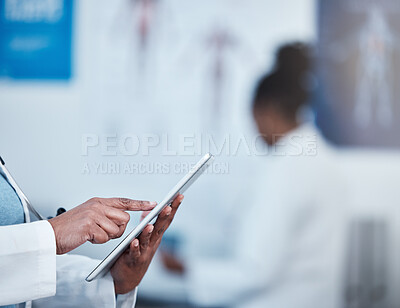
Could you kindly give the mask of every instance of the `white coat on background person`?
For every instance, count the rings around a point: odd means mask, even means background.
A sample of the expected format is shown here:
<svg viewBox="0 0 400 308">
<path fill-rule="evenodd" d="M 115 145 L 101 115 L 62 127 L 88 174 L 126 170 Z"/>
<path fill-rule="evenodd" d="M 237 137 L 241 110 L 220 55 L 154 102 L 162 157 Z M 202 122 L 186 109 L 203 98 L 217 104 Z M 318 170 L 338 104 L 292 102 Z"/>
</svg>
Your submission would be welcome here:
<svg viewBox="0 0 400 308">
<path fill-rule="evenodd" d="M 264 180 L 255 184 L 258 192 L 253 204 L 246 203 L 246 207 L 241 206 L 236 221 L 240 222 L 235 228 L 236 233 L 231 235 L 234 252 L 230 258 L 216 259 L 192 259 L 187 262 L 186 273 L 189 301 L 197 306 L 206 306 L 289 308 L 294 307 L 321 308 L 330 308 L 339 307 L 344 239 L 345 212 L 343 200 L 345 195 L 344 179 L 338 170 L 335 151 L 331 148 L 313 125 L 305 124 L 293 130 L 271 147 L 269 155 L 265 160 L 264 173 Z"/>
<path fill-rule="evenodd" d="M 257 84 L 253 99 L 253 116 L 260 136 L 268 146 L 268 154 L 260 165 L 257 181 L 254 173 L 244 179 L 244 188 L 251 180 L 255 188 L 252 196 L 246 189 L 242 189 L 243 199 L 238 201 L 232 232 L 225 234 L 225 241 L 230 241 L 231 253 L 223 258 L 206 259 L 195 256 L 188 259 L 186 265 L 166 254 L 163 260 L 166 267 L 174 272 L 186 273 L 189 300 L 194 306 L 264 308 L 332 308 L 341 307 L 341 283 L 346 221 L 346 190 L 345 177 L 339 168 L 337 151 L 327 143 L 314 125 L 306 122 L 300 116 L 309 105 L 311 94 L 306 82 L 312 66 L 310 47 L 301 43 L 289 43 L 277 49 L 275 64 L 271 71 L 262 77 Z"/>
</svg>

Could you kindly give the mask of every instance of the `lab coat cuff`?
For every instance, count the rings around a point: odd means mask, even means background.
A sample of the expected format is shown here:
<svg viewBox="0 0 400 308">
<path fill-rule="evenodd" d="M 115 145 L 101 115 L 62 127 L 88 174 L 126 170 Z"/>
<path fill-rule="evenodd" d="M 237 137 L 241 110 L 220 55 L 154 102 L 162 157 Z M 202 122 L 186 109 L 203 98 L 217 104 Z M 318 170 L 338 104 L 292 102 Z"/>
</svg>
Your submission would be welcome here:
<svg viewBox="0 0 400 308">
<path fill-rule="evenodd" d="M 125 294 L 121 294 L 117 295 L 117 299 L 116 306 L 118 308 L 131 308 L 135 307 L 136 300 L 137 294 L 137 288 Z"/>
<path fill-rule="evenodd" d="M 44 297 L 51 295 L 55 295 L 56 291 L 56 244 L 54 231 L 51 225 L 48 221 L 38 221 L 36 222 L 30 223 L 35 226 L 36 235 L 38 240 L 38 264 L 37 262 L 38 270 L 38 282 L 36 285 L 37 289 L 38 287 L 37 298 Z"/>
</svg>

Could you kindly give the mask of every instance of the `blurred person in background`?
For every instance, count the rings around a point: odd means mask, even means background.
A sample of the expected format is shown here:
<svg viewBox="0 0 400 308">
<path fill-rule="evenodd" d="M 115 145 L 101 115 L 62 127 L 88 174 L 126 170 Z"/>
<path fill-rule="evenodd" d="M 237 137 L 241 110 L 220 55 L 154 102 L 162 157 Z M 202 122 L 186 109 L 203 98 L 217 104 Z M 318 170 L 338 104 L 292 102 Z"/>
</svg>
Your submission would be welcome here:
<svg viewBox="0 0 400 308">
<path fill-rule="evenodd" d="M 301 121 L 299 115 L 309 104 L 310 92 L 307 80 L 311 70 L 310 48 L 304 44 L 294 43 L 280 48 L 272 72 L 263 77 L 257 85 L 253 101 L 253 115 L 259 131 L 269 150 L 265 162 L 264 180 L 258 184 L 254 203 L 245 205 L 235 230 L 236 234 L 231 234 L 233 245 L 233 254 L 228 258 L 214 259 L 194 258 L 183 261 L 171 253 L 163 252 L 162 257 L 165 267 L 171 271 L 181 274 L 187 280 L 189 301 L 195 306 L 226 307 L 262 307 L 277 308 L 304 307 L 327 308 L 339 306 L 343 243 L 344 206 L 343 199 L 345 188 L 336 164 L 335 151 L 324 139 L 314 124 Z"/>
</svg>

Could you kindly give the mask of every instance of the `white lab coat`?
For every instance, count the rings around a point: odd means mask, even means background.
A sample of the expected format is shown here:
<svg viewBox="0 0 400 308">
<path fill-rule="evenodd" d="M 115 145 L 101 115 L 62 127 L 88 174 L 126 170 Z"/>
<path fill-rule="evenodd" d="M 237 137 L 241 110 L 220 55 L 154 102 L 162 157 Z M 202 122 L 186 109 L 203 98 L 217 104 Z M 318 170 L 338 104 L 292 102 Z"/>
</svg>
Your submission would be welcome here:
<svg viewBox="0 0 400 308">
<path fill-rule="evenodd" d="M 257 183 L 257 195 L 252 205 L 242 201 L 238 210 L 242 216 L 234 234 L 225 238 L 233 238 L 233 254 L 230 258 L 214 259 L 189 259 L 187 276 L 189 300 L 197 306 L 221 306 L 255 308 L 304 308 L 329 308 L 338 307 L 340 299 L 344 237 L 345 213 L 344 206 L 345 186 L 337 165 L 334 152 L 313 125 L 307 124 L 291 132 L 279 141 L 275 148 L 265 160 L 268 164 L 265 169 L 263 180 Z M 246 191 L 246 200 L 252 200 Z M 301 148 L 303 153 L 299 155 Z"/>
<path fill-rule="evenodd" d="M 136 289 L 127 294 L 115 296 L 113 279 L 109 274 L 90 283 L 85 282 L 86 275 L 100 262 L 83 256 L 71 255 L 56 256 L 56 246 L 54 232 L 48 221 L 39 221 L 31 223 L 24 196 L 20 190 L 13 185 L 13 179 L 9 180 L 16 191 L 23 205 L 27 223 L 16 225 L 0 227 L 0 305 L 16 304 L 31 301 L 25 306 L 42 307 L 117 307 L 126 308 L 135 306 L 136 296 Z"/>
</svg>

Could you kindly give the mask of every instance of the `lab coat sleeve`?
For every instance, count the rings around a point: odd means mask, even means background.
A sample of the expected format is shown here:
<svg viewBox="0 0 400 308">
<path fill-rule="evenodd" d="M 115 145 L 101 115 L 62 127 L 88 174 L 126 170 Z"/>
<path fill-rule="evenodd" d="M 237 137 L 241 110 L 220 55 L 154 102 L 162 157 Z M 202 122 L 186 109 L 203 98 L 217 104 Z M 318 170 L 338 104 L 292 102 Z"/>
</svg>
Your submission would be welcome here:
<svg viewBox="0 0 400 308">
<path fill-rule="evenodd" d="M 127 294 L 115 296 L 114 283 L 110 274 L 89 283 L 85 281 L 86 276 L 100 261 L 83 256 L 77 255 L 63 255 L 57 257 L 57 291 L 55 296 L 38 300 L 33 302 L 33 307 L 43 308 L 48 307 L 111 307 L 126 308 L 135 306 L 136 296 L 136 289 Z"/>
<path fill-rule="evenodd" d="M 14 304 L 40 298 L 54 295 L 56 292 L 56 248 L 54 232 L 48 221 L 39 221 L 37 222 L 0 227 L 0 305 Z"/>
</svg>

